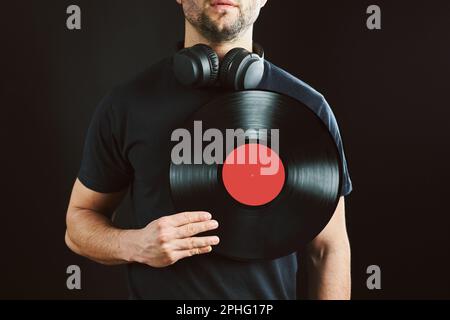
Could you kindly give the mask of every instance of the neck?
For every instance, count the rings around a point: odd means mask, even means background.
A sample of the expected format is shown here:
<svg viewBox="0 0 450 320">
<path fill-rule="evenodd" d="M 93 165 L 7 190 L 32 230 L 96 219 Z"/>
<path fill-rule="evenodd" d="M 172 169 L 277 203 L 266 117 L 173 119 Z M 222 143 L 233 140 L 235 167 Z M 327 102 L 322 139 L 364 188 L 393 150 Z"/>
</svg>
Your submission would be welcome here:
<svg viewBox="0 0 450 320">
<path fill-rule="evenodd" d="M 239 47 L 243 48 L 251 52 L 253 47 L 253 26 L 251 26 L 240 35 L 236 38 L 231 41 L 216 43 L 212 42 L 204 37 L 186 20 L 185 27 L 185 47 L 189 47 L 193 46 L 197 44 L 205 44 L 211 47 L 218 55 L 220 60 L 224 57 L 227 52 L 234 48 Z"/>
</svg>

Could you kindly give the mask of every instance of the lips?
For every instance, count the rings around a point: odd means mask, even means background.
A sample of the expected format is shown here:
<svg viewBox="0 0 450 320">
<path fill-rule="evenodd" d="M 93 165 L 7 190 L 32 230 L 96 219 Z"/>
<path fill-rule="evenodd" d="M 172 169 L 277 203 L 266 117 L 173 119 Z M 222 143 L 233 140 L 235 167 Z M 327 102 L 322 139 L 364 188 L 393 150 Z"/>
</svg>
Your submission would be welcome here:
<svg viewBox="0 0 450 320">
<path fill-rule="evenodd" d="M 238 5 L 235 1 L 227 0 L 212 0 L 211 2 L 211 6 L 228 6 L 237 7 Z"/>
</svg>

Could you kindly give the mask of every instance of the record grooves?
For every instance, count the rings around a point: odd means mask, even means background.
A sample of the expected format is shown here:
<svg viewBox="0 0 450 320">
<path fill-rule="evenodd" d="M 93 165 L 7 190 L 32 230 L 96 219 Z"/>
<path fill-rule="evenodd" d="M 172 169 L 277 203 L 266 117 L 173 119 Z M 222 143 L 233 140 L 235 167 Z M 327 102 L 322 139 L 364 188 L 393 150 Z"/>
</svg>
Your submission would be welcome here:
<svg viewBox="0 0 450 320">
<path fill-rule="evenodd" d="M 328 223 L 337 205 L 341 189 L 342 173 L 341 159 L 334 140 L 324 123 L 307 106 L 292 98 L 273 92 L 253 90 L 226 94 L 206 104 L 187 120 L 183 127 L 194 135 L 193 124 L 195 120 L 202 121 L 203 129 L 216 128 L 223 132 L 227 130 L 240 128 L 250 133 L 250 137 L 261 129 L 279 129 L 279 151 L 278 155 L 284 169 L 283 176 L 276 179 L 260 177 L 257 184 L 247 176 L 238 177 L 244 171 L 237 167 L 227 168 L 230 179 L 224 181 L 223 173 L 225 164 L 178 164 L 171 163 L 169 175 L 172 197 L 178 211 L 204 210 L 211 212 L 214 218 L 219 221 L 219 228 L 212 233 L 218 235 L 221 241 L 214 251 L 231 258 L 243 260 L 270 259 L 280 257 L 301 249 L 315 237 Z M 269 135 L 266 140 L 259 140 L 259 144 L 270 148 L 272 142 Z M 254 188 L 243 188 L 239 185 L 240 181 Z M 264 186 L 265 181 L 273 190 L 266 190 Z M 224 149 L 223 156 L 223 163 L 228 155 Z M 230 189 L 238 194 L 230 194 Z M 243 193 L 241 198 L 239 192 Z"/>
</svg>

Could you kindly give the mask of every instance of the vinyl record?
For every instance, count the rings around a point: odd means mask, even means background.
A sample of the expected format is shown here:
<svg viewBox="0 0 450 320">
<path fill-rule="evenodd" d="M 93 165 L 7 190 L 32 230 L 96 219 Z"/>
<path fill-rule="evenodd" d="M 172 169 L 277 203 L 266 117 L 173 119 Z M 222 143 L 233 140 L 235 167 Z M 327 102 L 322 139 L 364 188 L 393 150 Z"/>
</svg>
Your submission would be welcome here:
<svg viewBox="0 0 450 320">
<path fill-rule="evenodd" d="M 301 249 L 320 233 L 329 221 L 337 205 L 341 189 L 342 173 L 341 161 L 335 141 L 326 126 L 314 112 L 296 99 L 273 92 L 253 90 L 225 94 L 200 108 L 183 126 L 190 134 L 191 140 L 189 160 L 182 163 L 172 161 L 169 174 L 171 193 L 178 212 L 202 210 L 210 212 L 219 223 L 219 229 L 206 233 L 220 236 L 220 244 L 214 248 L 214 252 L 239 260 L 269 259 L 280 257 Z M 234 164 L 228 160 L 242 151 L 241 155 L 248 155 L 252 147 L 263 149 L 274 159 L 278 159 L 278 170 L 273 174 L 258 175 L 262 166 L 268 167 L 267 162 Z M 219 161 L 206 163 L 199 160 L 213 141 L 224 146 L 221 152 L 211 152 Z M 237 143 L 239 135 L 234 138 L 235 148 L 226 147 L 227 133 L 239 129 L 245 132 L 245 143 Z M 213 134 L 207 129 L 215 129 L 222 133 L 222 141 Z M 269 134 L 271 129 L 278 129 L 278 136 Z M 278 148 L 273 148 L 277 140 Z"/>
</svg>

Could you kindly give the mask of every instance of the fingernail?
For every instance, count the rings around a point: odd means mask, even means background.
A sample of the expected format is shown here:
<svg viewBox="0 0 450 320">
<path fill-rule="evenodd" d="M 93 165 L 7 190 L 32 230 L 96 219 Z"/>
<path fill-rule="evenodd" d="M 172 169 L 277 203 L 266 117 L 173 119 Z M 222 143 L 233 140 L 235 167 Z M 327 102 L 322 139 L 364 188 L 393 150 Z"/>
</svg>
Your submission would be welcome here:
<svg viewBox="0 0 450 320">
<path fill-rule="evenodd" d="M 218 227 L 218 222 L 216 220 L 212 220 L 210 223 L 210 226 L 214 228 Z"/>
<path fill-rule="evenodd" d="M 215 238 L 214 238 L 213 242 L 214 244 L 218 244 L 220 241 L 221 240 L 217 237 Z"/>
<path fill-rule="evenodd" d="M 209 246 L 207 251 L 210 252 L 212 251 L 212 247 L 210 246 Z"/>
<path fill-rule="evenodd" d="M 213 216 L 209 213 L 207 211 L 204 215 L 204 218 L 207 219 L 211 219 L 212 217 Z"/>
</svg>

